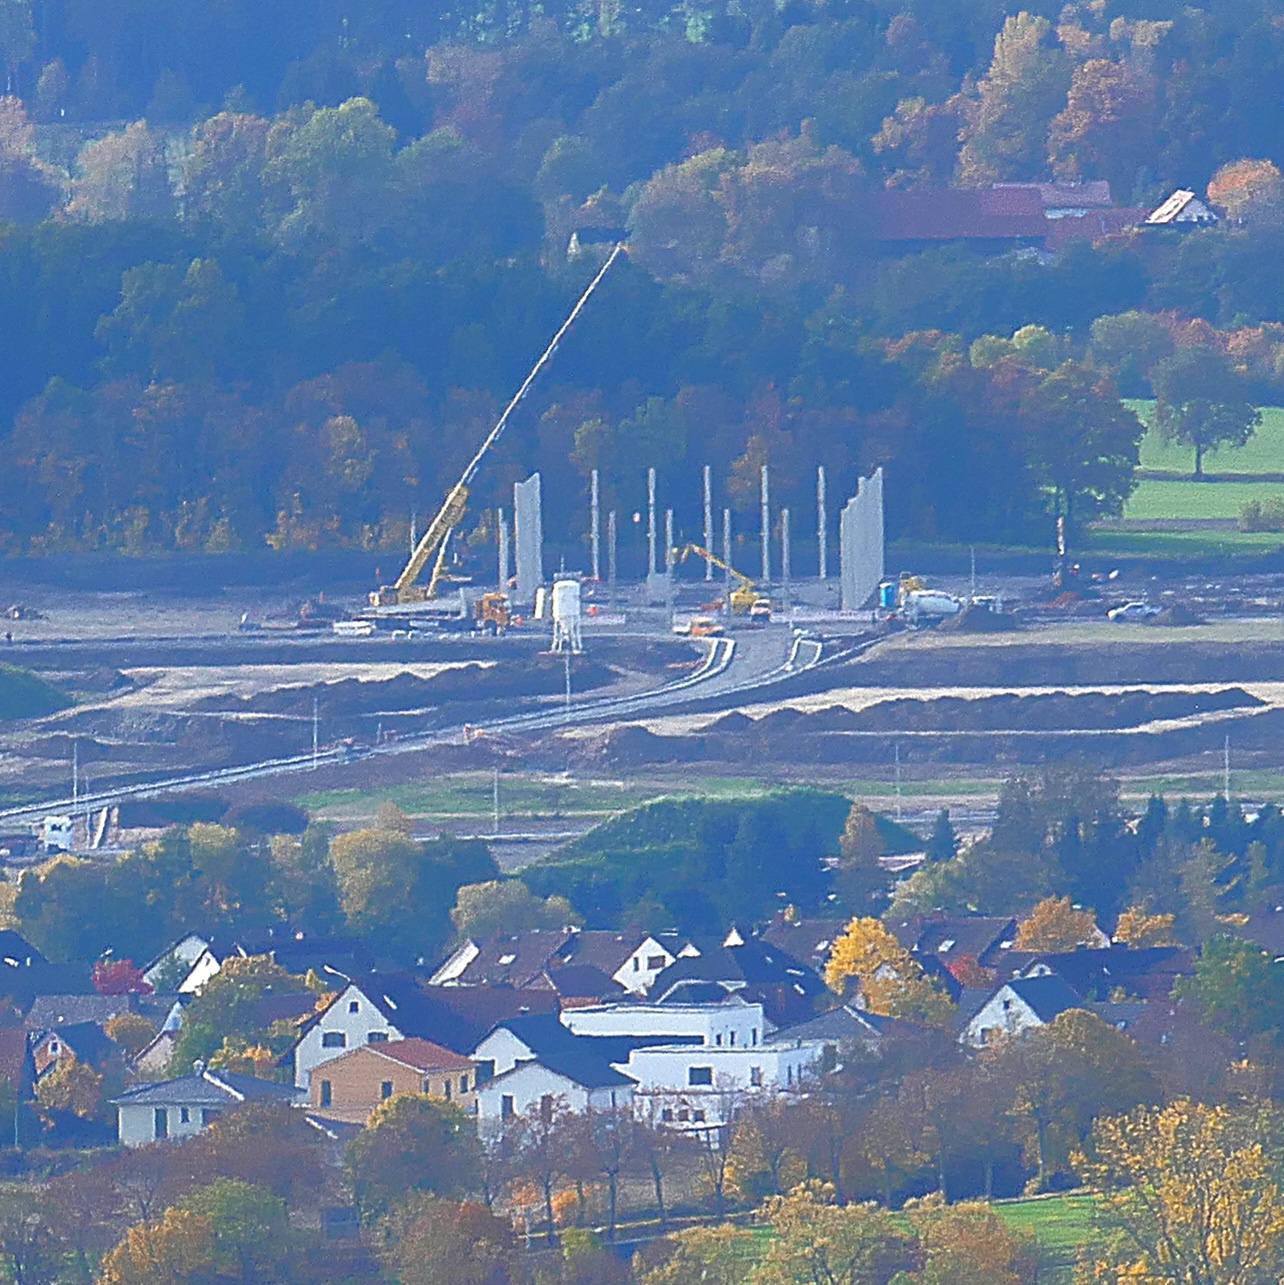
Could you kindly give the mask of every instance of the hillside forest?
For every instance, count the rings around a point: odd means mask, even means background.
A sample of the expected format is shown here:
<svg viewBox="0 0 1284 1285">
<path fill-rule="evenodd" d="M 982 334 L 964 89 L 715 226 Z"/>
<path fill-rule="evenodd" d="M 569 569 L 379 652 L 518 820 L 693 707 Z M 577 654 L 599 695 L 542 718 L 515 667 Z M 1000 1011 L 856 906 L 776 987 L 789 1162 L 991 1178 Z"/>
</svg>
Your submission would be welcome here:
<svg viewBox="0 0 1284 1285">
<path fill-rule="evenodd" d="M 698 467 L 713 465 L 721 502 L 751 512 L 760 464 L 771 463 L 776 500 L 807 513 L 818 463 L 844 495 L 874 465 L 888 469 L 890 534 L 923 539 L 1047 543 L 1054 513 L 1076 525 L 1118 510 L 1133 485 L 1141 426 L 1120 398 L 1157 395 L 1180 437 L 1193 381 L 1216 403 L 1215 434 L 1251 432 L 1251 405 L 1284 397 L 1284 288 L 1273 267 L 1284 248 L 1284 132 L 1279 128 L 1284 29 L 1277 0 L 1180 6 L 1164 0 L 1006 6 L 881 0 L 433 4 L 222 4 L 0 0 L 0 451 L 0 550 L 404 548 L 413 515 L 431 511 L 600 260 L 596 247 L 624 237 L 630 250 L 521 412 L 474 496 L 464 548 L 493 539 L 493 507 L 534 467 L 545 475 L 545 531 L 568 549 L 583 541 L 588 472 L 600 469 L 605 502 L 627 517 L 644 502 L 644 468 L 656 467 L 681 529 L 698 527 Z M 1178 187 L 1200 193 L 1223 217 L 1211 228 L 1135 231 L 1046 253 L 976 242 L 905 243 L 880 234 L 876 214 L 885 191 L 1050 180 L 1109 183 L 1115 206 L 1152 209 Z"/>
</svg>

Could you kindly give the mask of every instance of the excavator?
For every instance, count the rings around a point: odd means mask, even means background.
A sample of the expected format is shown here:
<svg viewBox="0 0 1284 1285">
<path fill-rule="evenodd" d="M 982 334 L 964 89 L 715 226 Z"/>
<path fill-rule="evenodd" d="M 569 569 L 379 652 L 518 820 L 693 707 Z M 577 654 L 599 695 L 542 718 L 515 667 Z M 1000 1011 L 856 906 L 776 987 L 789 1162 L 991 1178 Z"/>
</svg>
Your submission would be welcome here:
<svg viewBox="0 0 1284 1285">
<path fill-rule="evenodd" d="M 615 262 L 625 251 L 625 244 L 617 243 L 568 315 L 468 464 L 418 541 L 407 563 L 395 582 L 370 593 L 370 607 L 383 608 L 428 602 L 436 599 L 444 575 L 449 538 L 464 516 L 472 482 L 481 464 L 501 436 L 511 416 L 555 353 L 558 346 Z M 419 584 L 420 577 L 431 562 L 432 570 L 427 585 Z"/>
<path fill-rule="evenodd" d="M 746 616 L 753 623 L 769 623 L 771 616 L 771 602 L 769 597 L 758 590 L 753 580 L 702 546 L 692 543 L 673 550 L 674 566 L 679 565 L 692 555 L 698 556 L 724 571 L 736 581 L 736 587 L 727 595 L 732 615 Z"/>
</svg>

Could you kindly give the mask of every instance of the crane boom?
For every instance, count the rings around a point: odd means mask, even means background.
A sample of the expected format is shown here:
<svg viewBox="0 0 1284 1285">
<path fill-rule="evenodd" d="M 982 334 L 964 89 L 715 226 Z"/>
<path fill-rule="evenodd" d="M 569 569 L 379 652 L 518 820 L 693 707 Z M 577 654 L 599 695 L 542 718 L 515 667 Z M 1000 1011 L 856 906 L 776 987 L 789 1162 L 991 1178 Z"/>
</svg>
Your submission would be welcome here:
<svg viewBox="0 0 1284 1285">
<path fill-rule="evenodd" d="M 699 545 L 692 543 L 679 550 L 675 551 L 678 564 L 685 561 L 688 556 L 694 554 L 708 561 L 736 579 L 743 588 L 752 590 L 755 586 L 752 578 L 739 571 L 710 551 Z"/>
<path fill-rule="evenodd" d="M 511 416 L 555 353 L 558 346 L 617 259 L 625 250 L 625 243 L 617 243 L 565 319 L 467 465 L 459 479 L 448 493 L 442 505 L 427 527 L 394 585 L 384 587 L 370 595 L 371 606 L 388 606 L 435 598 L 442 570 L 441 557 L 448 536 L 462 519 L 470 493 L 470 485 L 483 460 L 501 436 Z M 439 558 L 427 589 L 417 587 L 417 581 L 433 557 Z"/>
</svg>

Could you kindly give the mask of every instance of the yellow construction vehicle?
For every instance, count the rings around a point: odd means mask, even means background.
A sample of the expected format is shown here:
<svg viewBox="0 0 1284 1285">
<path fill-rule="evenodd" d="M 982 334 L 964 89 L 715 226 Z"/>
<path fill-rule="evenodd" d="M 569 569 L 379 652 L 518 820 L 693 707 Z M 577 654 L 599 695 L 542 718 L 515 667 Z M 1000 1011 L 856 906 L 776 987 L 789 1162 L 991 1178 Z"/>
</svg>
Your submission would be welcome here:
<svg viewBox="0 0 1284 1285">
<path fill-rule="evenodd" d="M 505 631 L 511 625 L 511 610 L 509 596 L 503 592 L 487 592 L 474 602 L 474 617 L 476 629 L 495 634 Z"/>
<path fill-rule="evenodd" d="M 692 555 L 705 559 L 725 572 L 737 582 L 729 594 L 729 603 L 732 614 L 746 616 L 752 621 L 766 624 L 770 619 L 771 607 L 770 598 L 759 591 L 751 578 L 736 569 L 704 547 L 692 543 L 673 551 L 675 565 L 679 565 Z"/>
<path fill-rule="evenodd" d="M 616 245 L 535 364 L 485 439 L 419 540 L 405 567 L 393 585 L 382 587 L 369 595 L 370 606 L 378 608 L 426 602 L 436 598 L 444 570 L 449 537 L 464 515 L 473 479 L 482 461 L 501 435 L 510 417 L 554 354 L 558 345 L 625 247 L 622 243 Z M 431 560 L 434 565 L 427 586 L 418 584 L 419 578 Z"/>
</svg>

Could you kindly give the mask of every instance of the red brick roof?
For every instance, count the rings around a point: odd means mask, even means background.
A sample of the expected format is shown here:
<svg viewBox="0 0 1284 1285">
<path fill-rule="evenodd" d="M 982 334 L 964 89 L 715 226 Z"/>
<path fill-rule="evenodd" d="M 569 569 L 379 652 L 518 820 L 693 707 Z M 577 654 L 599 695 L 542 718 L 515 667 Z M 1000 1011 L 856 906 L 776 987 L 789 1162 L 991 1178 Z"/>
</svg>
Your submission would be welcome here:
<svg viewBox="0 0 1284 1285">
<path fill-rule="evenodd" d="M 887 190 L 879 194 L 878 211 L 879 238 L 886 241 L 907 241 L 973 239 L 994 240 L 1037 240 L 1046 235 L 1049 221 L 1045 218 L 1042 198 L 1035 187 L 1014 186 L 1009 188 Z"/>
</svg>

